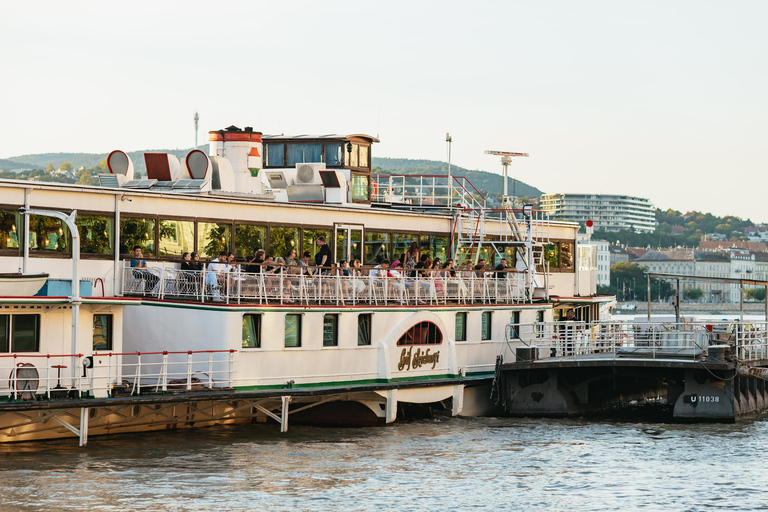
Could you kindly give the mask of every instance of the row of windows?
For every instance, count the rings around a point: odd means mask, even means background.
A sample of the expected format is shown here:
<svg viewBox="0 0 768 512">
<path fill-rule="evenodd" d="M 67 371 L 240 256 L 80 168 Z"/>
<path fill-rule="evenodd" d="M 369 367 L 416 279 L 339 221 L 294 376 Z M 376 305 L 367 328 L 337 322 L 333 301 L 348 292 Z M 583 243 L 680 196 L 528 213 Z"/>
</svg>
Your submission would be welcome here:
<svg viewBox="0 0 768 512">
<path fill-rule="evenodd" d="M 0 353 L 33 352 L 40 352 L 40 314 L 1 314 L 0 319 Z M 94 314 L 93 319 L 93 350 L 113 350 L 113 314 Z"/>
<path fill-rule="evenodd" d="M 443 339 L 442 334 L 437 326 L 430 322 L 421 322 L 410 329 L 398 341 L 397 345 L 410 345 L 441 344 Z M 262 314 L 244 314 L 242 321 L 242 348 L 262 348 Z M 285 325 L 284 346 L 291 348 L 302 346 L 302 314 L 285 314 Z M 323 321 L 323 347 L 329 347 L 338 346 L 339 338 L 339 314 L 335 313 L 324 314 Z M 357 314 L 357 346 L 371 346 L 372 313 Z M 455 341 L 467 341 L 467 312 L 457 312 L 455 319 Z M 492 312 L 486 311 L 481 313 L 481 340 L 490 340 L 492 333 Z M 519 324 L 519 312 L 513 312 L 512 324 Z"/>
<path fill-rule="evenodd" d="M 339 167 L 343 166 L 349 168 L 370 168 L 370 155 L 369 146 L 353 143 L 344 145 L 340 142 L 321 143 L 317 142 L 293 142 L 289 143 L 277 142 L 266 142 L 264 146 L 264 168 L 275 167 L 292 167 L 301 163 L 325 163 L 327 167 Z"/>
</svg>

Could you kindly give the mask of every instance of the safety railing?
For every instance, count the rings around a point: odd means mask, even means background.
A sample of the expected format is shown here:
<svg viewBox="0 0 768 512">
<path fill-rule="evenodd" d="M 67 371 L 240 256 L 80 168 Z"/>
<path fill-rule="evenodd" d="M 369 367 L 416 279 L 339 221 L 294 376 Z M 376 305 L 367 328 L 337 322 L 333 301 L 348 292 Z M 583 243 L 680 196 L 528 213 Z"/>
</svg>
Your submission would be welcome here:
<svg viewBox="0 0 768 512">
<path fill-rule="evenodd" d="M 441 175 L 406 175 L 372 174 L 372 202 L 418 207 L 463 208 L 484 208 L 486 204 L 486 198 L 464 177 Z"/>
<path fill-rule="evenodd" d="M 507 328 L 507 340 L 512 341 L 519 340 L 526 346 L 537 348 L 537 358 L 577 358 L 581 360 L 593 356 L 600 358 L 610 357 L 677 358 L 698 360 L 707 353 L 710 345 L 729 345 L 736 360 L 745 361 L 768 360 L 768 324 L 739 322 L 717 324 L 688 322 L 675 323 L 657 322 L 646 323 L 632 322 L 607 322 L 587 323 L 567 321 L 561 322 L 526 324 L 510 324 Z"/>
<path fill-rule="evenodd" d="M 525 300 L 525 274 L 512 270 L 476 274 L 469 270 L 425 272 L 413 278 L 402 275 L 390 276 L 386 269 L 370 269 L 368 275 L 356 274 L 350 270 L 350 275 L 344 275 L 343 270 L 336 268 L 330 272 L 315 268 L 293 266 L 273 269 L 280 272 L 245 273 L 241 272 L 184 271 L 169 268 L 123 269 L 123 293 L 129 295 L 136 295 L 154 298 L 223 303 L 255 302 L 261 304 L 370 304 L 377 305 L 400 304 L 440 304 L 451 303 L 470 304 L 474 303 L 489 304 L 519 303 Z"/>
<path fill-rule="evenodd" d="M 8 375 L 8 379 L 0 379 L 0 397 L 4 396 L 12 400 L 51 400 L 71 398 L 113 396 L 117 393 L 133 394 L 150 392 L 157 393 L 202 389 L 228 388 L 233 386 L 234 359 L 236 350 L 140 352 L 121 353 L 107 352 L 97 352 L 91 355 L 77 354 L 66 354 L 62 355 L 17 353 L 0 355 L 0 375 Z"/>
</svg>

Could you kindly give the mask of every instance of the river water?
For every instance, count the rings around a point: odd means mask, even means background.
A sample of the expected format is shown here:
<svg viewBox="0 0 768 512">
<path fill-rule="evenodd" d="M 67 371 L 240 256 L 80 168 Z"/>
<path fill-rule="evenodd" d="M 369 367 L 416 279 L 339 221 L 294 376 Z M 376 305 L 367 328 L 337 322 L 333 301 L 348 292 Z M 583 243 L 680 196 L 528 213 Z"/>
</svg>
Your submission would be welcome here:
<svg viewBox="0 0 768 512">
<path fill-rule="evenodd" d="M 768 415 L 729 424 L 682 425 L 611 419 L 589 420 L 577 419 L 451 418 L 411 421 L 378 428 L 332 429 L 294 426 L 284 435 L 273 425 L 246 425 L 90 438 L 87 448 L 79 448 L 75 440 L 0 446 L 0 510 L 188 510 L 351 511 L 578 510 L 768 510 Z"/>
</svg>

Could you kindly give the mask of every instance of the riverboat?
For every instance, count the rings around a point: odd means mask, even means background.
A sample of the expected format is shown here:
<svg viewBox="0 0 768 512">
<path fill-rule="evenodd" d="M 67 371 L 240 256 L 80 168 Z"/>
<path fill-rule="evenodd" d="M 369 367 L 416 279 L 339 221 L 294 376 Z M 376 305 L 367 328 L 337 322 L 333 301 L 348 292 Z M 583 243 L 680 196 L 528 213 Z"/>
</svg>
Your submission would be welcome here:
<svg viewBox="0 0 768 512">
<path fill-rule="evenodd" d="M 333 425 L 387 424 L 416 411 L 442 407 L 455 415 L 481 415 L 495 411 L 490 393 L 497 357 L 512 361 L 520 341 L 514 325 L 556 321 L 573 308 L 579 321 L 598 321 L 610 298 L 595 295 L 595 248 L 577 245 L 578 224 L 548 219 L 545 213 L 506 197 L 496 208 L 464 178 L 453 176 L 398 176 L 371 173 L 371 146 L 379 140 L 369 135 L 273 136 L 233 126 L 210 133 L 209 151 L 192 150 L 181 160 L 167 153 L 144 153 L 145 176 L 139 177 L 127 152 L 112 151 L 98 187 L 0 179 L 0 270 L 50 274 L 49 284 L 37 296 L 0 297 L 0 442 L 77 436 L 84 445 L 89 435 L 273 420 L 285 430 L 290 420 Z M 405 272 L 387 270 L 414 242 L 428 259 L 454 260 L 455 268 Z M 313 258 L 325 240 L 330 256 L 324 267 L 289 265 L 308 251 Z M 255 267 L 246 265 L 257 248 L 290 261 Z M 197 252 L 209 265 L 197 270 L 181 269 L 181 254 Z M 234 253 L 236 262 L 219 263 L 219 252 Z M 510 264 L 507 270 L 494 269 L 502 258 Z M 340 265 L 359 259 L 360 269 Z"/>
</svg>

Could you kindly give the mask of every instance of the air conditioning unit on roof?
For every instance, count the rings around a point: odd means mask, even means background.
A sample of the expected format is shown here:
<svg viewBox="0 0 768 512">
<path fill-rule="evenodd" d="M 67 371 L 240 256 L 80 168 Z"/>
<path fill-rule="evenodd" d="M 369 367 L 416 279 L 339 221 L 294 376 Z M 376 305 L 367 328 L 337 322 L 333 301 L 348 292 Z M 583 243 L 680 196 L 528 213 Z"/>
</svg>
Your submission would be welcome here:
<svg viewBox="0 0 768 512">
<path fill-rule="evenodd" d="M 323 183 L 318 171 L 325 170 L 325 163 L 300 163 L 296 165 L 296 185 L 319 185 Z"/>
</svg>

